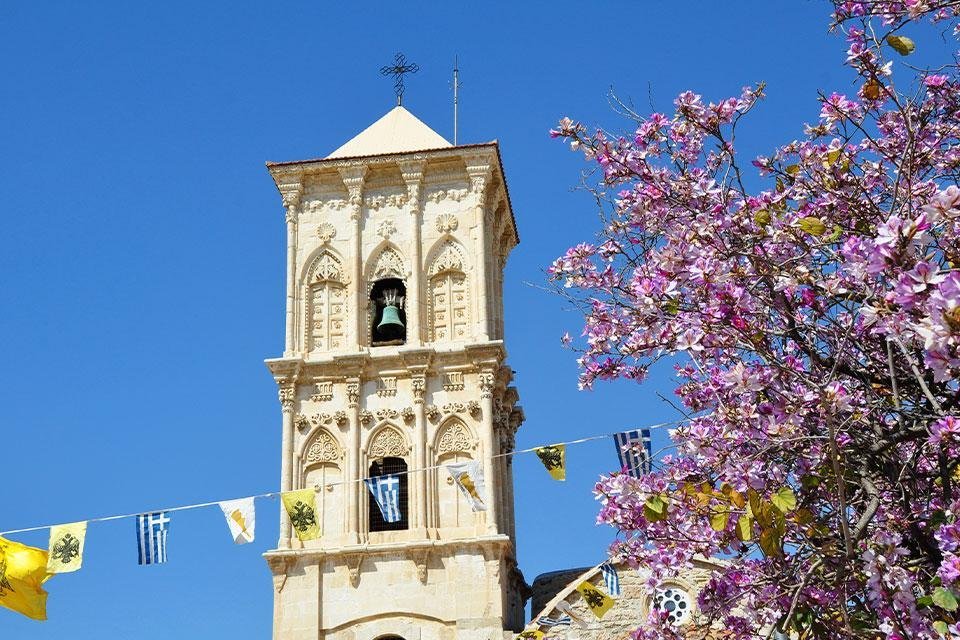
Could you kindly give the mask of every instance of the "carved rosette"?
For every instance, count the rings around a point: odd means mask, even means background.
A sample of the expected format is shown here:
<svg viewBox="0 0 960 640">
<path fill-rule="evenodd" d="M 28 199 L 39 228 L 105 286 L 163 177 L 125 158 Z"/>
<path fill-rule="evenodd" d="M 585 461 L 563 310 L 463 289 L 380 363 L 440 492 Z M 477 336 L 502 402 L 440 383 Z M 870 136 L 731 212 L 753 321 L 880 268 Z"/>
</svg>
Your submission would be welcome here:
<svg viewBox="0 0 960 640">
<path fill-rule="evenodd" d="M 389 219 L 385 219 L 378 223 L 376 233 L 385 239 L 389 239 L 397 230 L 393 221 Z"/>
<path fill-rule="evenodd" d="M 399 412 L 401 416 L 405 422 L 412 422 L 415 418 L 415 413 L 413 407 L 406 407 Z"/>
<path fill-rule="evenodd" d="M 458 228 L 459 222 L 457 216 L 452 213 L 443 213 L 437 216 L 435 224 L 436 228 L 439 233 L 450 233 L 454 231 Z"/>
<path fill-rule="evenodd" d="M 310 422 L 308 418 L 301 414 L 297 414 L 294 419 L 294 424 L 298 431 L 302 433 L 306 431 L 310 426 Z"/>
<path fill-rule="evenodd" d="M 316 228 L 316 234 L 322 245 L 328 244 L 336 235 L 336 230 L 334 226 L 328 222 L 323 222 Z"/>
</svg>

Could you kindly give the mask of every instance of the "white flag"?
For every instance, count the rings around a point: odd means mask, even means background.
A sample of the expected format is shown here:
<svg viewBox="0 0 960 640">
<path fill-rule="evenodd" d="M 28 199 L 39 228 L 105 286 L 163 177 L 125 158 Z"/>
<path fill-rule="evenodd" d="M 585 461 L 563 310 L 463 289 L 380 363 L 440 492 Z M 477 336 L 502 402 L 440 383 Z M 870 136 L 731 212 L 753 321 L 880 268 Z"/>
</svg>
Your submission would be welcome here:
<svg viewBox="0 0 960 640">
<path fill-rule="evenodd" d="M 460 463 L 446 465 L 447 469 L 464 496 L 470 504 L 473 511 L 485 511 L 486 507 L 482 497 L 486 492 L 481 464 L 476 461 L 467 461 Z"/>
<path fill-rule="evenodd" d="M 234 500 L 221 502 L 219 504 L 223 512 L 231 533 L 236 544 L 253 543 L 255 535 L 255 516 L 254 497 Z"/>
</svg>

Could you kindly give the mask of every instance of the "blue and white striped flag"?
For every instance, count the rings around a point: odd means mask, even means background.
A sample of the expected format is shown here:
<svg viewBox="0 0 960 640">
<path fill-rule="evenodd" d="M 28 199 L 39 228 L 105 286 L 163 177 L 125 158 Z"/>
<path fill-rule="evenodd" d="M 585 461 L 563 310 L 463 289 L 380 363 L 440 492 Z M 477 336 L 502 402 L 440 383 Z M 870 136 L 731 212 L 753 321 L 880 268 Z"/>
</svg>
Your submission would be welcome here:
<svg viewBox="0 0 960 640">
<path fill-rule="evenodd" d="M 600 567 L 609 596 L 619 596 L 621 592 L 619 577 L 615 568 L 612 564 L 608 562 L 601 565 Z"/>
<path fill-rule="evenodd" d="M 570 625 L 572 621 L 571 617 L 567 615 L 562 615 L 555 618 L 547 616 L 543 616 L 537 619 L 537 624 L 544 627 L 551 628 L 555 626 Z"/>
<path fill-rule="evenodd" d="M 618 433 L 613 436 L 622 469 L 626 468 L 628 473 L 635 478 L 650 472 L 652 452 L 651 445 L 651 434 L 649 429 L 640 429 Z M 642 444 L 642 448 L 634 445 Z"/>
<path fill-rule="evenodd" d="M 390 474 L 365 479 L 364 481 L 379 507 L 385 522 L 392 523 L 400 521 L 402 516 L 400 509 L 400 475 Z"/>
<path fill-rule="evenodd" d="M 147 514 L 140 514 L 136 518 L 138 549 L 138 563 L 142 565 L 162 563 L 167 562 L 167 553 L 166 548 L 169 519 L 165 511 Z"/>
</svg>

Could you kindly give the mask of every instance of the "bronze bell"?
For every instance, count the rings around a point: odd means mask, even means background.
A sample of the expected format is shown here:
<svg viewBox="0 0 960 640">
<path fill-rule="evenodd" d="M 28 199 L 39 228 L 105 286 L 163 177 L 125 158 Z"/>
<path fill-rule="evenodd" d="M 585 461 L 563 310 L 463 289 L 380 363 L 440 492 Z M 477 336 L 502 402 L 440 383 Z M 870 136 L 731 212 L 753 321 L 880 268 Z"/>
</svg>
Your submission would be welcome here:
<svg viewBox="0 0 960 640">
<path fill-rule="evenodd" d="M 381 320 L 377 327 L 377 331 L 384 331 L 384 329 L 394 329 L 392 328 L 404 329 L 404 325 L 400 318 L 398 307 L 392 304 L 391 304 L 384 307 Z"/>
</svg>

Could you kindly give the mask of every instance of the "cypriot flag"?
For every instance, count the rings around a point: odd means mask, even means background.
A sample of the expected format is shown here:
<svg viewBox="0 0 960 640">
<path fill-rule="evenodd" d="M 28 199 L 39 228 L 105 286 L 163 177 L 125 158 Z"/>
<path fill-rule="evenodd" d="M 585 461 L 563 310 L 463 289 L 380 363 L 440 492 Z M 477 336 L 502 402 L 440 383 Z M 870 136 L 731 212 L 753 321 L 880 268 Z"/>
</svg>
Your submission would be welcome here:
<svg viewBox="0 0 960 640">
<path fill-rule="evenodd" d="M 447 469 L 464 496 L 470 504 L 473 511 L 486 511 L 482 496 L 486 493 L 482 468 L 477 460 L 446 465 Z"/>
<path fill-rule="evenodd" d="M 255 516 L 254 497 L 249 497 L 219 503 L 236 544 L 241 544 L 253 542 L 255 537 Z"/>
<path fill-rule="evenodd" d="M 74 523 L 54 526 L 50 528 L 47 568 L 47 573 L 63 573 L 76 571 L 81 569 L 87 522 Z"/>
</svg>

